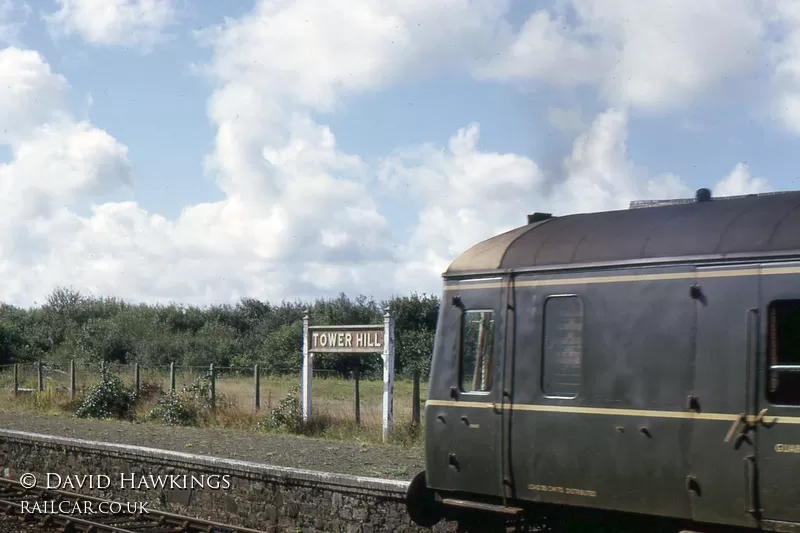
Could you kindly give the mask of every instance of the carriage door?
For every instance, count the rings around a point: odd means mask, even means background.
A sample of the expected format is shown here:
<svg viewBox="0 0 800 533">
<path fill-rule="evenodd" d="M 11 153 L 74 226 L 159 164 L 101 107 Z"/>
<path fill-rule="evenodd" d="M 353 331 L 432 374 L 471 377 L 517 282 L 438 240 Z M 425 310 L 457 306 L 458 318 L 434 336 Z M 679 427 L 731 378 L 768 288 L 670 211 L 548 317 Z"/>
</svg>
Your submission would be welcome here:
<svg viewBox="0 0 800 533">
<path fill-rule="evenodd" d="M 446 422 L 452 437 L 451 450 L 448 455 L 449 478 L 454 489 L 490 495 L 500 495 L 502 490 L 501 451 L 504 439 L 502 433 L 502 388 L 504 349 L 504 299 L 506 284 L 499 279 L 490 284 L 474 284 L 467 290 L 460 290 L 456 307 L 460 310 L 460 331 L 458 336 L 456 380 L 451 389 L 451 409 Z"/>
<path fill-rule="evenodd" d="M 726 266 L 697 268 L 695 284 L 690 293 L 696 304 L 695 385 L 685 407 L 699 415 L 692 422 L 689 471 L 686 481 L 694 519 L 701 522 L 723 522 L 735 517 L 740 519 L 740 525 L 750 525 L 753 519 L 746 514 L 751 486 L 747 481 L 746 462 L 752 460 L 755 450 L 751 440 L 737 431 L 739 415 L 750 416 L 755 412 L 754 389 L 755 381 L 753 376 L 756 362 L 757 310 L 759 299 L 758 269 L 748 265 L 736 267 Z"/>
<path fill-rule="evenodd" d="M 800 522 L 800 484 L 797 479 L 800 472 L 800 262 L 763 265 L 761 272 L 761 301 L 760 310 L 763 315 L 761 338 L 765 340 L 759 361 L 758 413 L 749 424 L 756 428 L 757 442 L 758 506 L 764 519 L 796 522 Z"/>
</svg>

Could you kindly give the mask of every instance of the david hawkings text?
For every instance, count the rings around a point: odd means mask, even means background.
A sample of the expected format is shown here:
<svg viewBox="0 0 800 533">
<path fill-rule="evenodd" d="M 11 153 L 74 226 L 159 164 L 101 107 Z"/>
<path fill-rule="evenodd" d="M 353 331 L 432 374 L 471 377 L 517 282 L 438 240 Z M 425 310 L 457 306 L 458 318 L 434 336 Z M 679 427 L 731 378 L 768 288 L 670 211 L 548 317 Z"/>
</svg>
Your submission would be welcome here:
<svg viewBox="0 0 800 533">
<path fill-rule="evenodd" d="M 131 473 L 120 473 L 116 478 L 118 482 L 118 488 L 123 489 L 198 489 L 224 490 L 231 488 L 230 475 L 180 475 L 176 474 L 164 475 L 138 475 Z M 105 489 L 110 487 L 113 477 L 101 474 L 85 475 L 61 475 L 54 473 L 47 473 L 47 489 L 72 490 L 87 488 L 92 489 Z"/>
</svg>

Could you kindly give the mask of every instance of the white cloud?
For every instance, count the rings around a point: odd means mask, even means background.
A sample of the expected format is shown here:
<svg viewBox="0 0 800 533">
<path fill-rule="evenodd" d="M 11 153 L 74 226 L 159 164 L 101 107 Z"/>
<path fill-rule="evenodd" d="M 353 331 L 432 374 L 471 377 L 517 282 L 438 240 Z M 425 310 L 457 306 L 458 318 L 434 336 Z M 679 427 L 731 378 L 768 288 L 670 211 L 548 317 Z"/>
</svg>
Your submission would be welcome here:
<svg viewBox="0 0 800 533">
<path fill-rule="evenodd" d="M 787 129 L 796 133 L 800 133 L 800 3 L 790 0 L 774 0 L 769 4 L 772 8 L 770 20 L 774 22 L 777 35 L 772 44 L 769 55 L 774 63 L 773 81 L 776 94 L 773 107 L 776 116 Z"/>
<path fill-rule="evenodd" d="M 572 0 L 566 4 L 558 2 L 555 14 L 543 9 L 532 14 L 522 29 L 494 60 L 476 69 L 477 77 L 505 80 L 529 79 L 566 86 L 591 85 L 600 87 L 607 101 L 614 106 L 633 106 L 645 110 L 660 110 L 676 108 L 745 73 L 758 64 L 764 27 L 758 3 L 748 0 L 712 0 L 693 2 L 620 0 L 607 2 L 591 0 Z M 567 15 L 572 11 L 575 24 Z"/>
<path fill-rule="evenodd" d="M 70 193 L 96 191 L 103 184 L 113 186 L 110 177 L 123 164 L 119 147 L 102 134 L 78 128 L 88 138 L 69 149 L 69 142 L 62 142 L 62 151 L 73 152 L 77 171 L 57 186 L 52 184 L 40 201 L 31 191 L 38 191 L 36 182 L 12 197 L 29 210 L 21 219 L 36 222 L 8 234 L 20 235 L 19 230 L 26 229 L 24 241 L 4 245 L 15 246 L 14 263 L 6 263 L 5 292 L 13 302 L 42 296 L 57 285 L 69 285 L 92 292 L 153 301 L 174 299 L 192 303 L 220 302 L 251 295 L 267 298 L 315 297 L 329 289 L 334 294 L 343 288 L 361 286 L 380 287 L 386 268 L 393 268 L 391 242 L 384 233 L 385 227 L 375 205 L 357 180 L 339 179 L 316 167 L 327 161 L 346 166 L 353 163 L 325 143 L 326 131 L 304 132 L 311 141 L 291 141 L 273 153 L 276 177 L 283 200 L 272 205 L 255 202 L 250 198 L 235 195 L 214 203 L 188 206 L 174 222 L 144 210 L 134 202 L 96 204 L 88 216 L 82 217 L 67 208 Z M 93 165 L 78 166 L 83 149 L 93 139 Z M 11 167 L 22 175 L 35 175 L 37 168 L 25 168 L 20 157 Z M 15 225 L 20 218 L 10 212 L 0 219 Z M 46 158 L 41 164 L 55 172 L 59 171 Z M 97 182 L 98 172 L 107 177 L 105 182 Z M 0 171 L 0 184 L 7 176 Z"/>
<path fill-rule="evenodd" d="M 535 162 L 519 155 L 483 152 L 477 146 L 479 128 L 475 124 L 460 131 L 452 137 L 447 152 L 428 145 L 399 152 L 386 159 L 381 174 L 382 180 L 396 191 L 409 190 L 423 203 L 417 226 L 404 254 L 414 258 L 397 272 L 398 283 L 407 287 L 428 279 L 426 290 L 436 290 L 439 276 L 454 257 L 483 239 L 524 224 L 528 213 L 539 211 L 560 215 L 607 210 L 627 209 L 632 200 L 649 199 L 691 198 L 695 193 L 675 174 L 652 175 L 632 162 L 627 152 L 627 112 L 611 109 L 598 116 L 588 129 L 576 138 L 571 152 L 563 161 L 561 175 L 546 176 Z M 715 195 L 740 194 L 770 190 L 765 180 L 751 178 L 746 165 L 738 164 L 733 172 L 714 186 Z"/>
<path fill-rule="evenodd" d="M 147 212 L 133 202 L 95 204 L 87 217 L 74 213 L 75 201 L 96 194 L 106 194 L 131 180 L 127 149 L 105 132 L 85 122 L 75 122 L 65 105 L 67 84 L 36 52 L 8 49 L 0 53 L 5 108 L 1 126 L 10 132 L 3 141 L 11 146 L 12 160 L 0 167 L 0 243 L 4 301 L 27 303 L 41 298 L 56 285 L 68 285 L 98 293 L 153 300 L 177 299 L 196 303 L 227 300 L 252 294 L 263 297 L 312 297 L 327 289 L 337 293 L 343 285 L 380 287 L 385 274 L 375 266 L 394 264 L 393 248 L 377 206 L 366 190 L 364 162 L 338 150 L 330 130 L 311 121 L 304 113 L 285 114 L 279 142 L 266 143 L 264 138 L 255 138 L 260 166 L 253 167 L 250 182 L 230 178 L 227 198 L 220 202 L 187 206 L 175 222 Z"/>
<path fill-rule="evenodd" d="M 357 282 L 373 277 L 384 292 L 401 288 L 388 282 L 395 267 L 396 255 L 387 224 L 370 192 L 365 163 L 356 157 L 337 151 L 332 131 L 311 121 L 307 112 L 334 110 L 344 96 L 381 89 L 401 80 L 417 79 L 448 69 L 463 70 L 480 54 L 485 53 L 497 33 L 503 31 L 502 16 L 508 8 L 508 1 L 488 3 L 470 0 L 434 2 L 368 0 L 357 3 L 336 3 L 311 0 L 296 2 L 259 2 L 249 15 L 201 33 L 202 39 L 213 47 L 213 57 L 205 71 L 219 84 L 209 102 L 209 115 L 218 128 L 215 147 L 207 162 L 229 202 L 235 201 L 264 218 L 265 234 L 259 239 L 261 257 L 292 263 L 281 281 L 324 289 L 338 280 Z"/>
<path fill-rule="evenodd" d="M 506 47 L 485 63 L 476 65 L 474 72 L 479 79 L 540 79 L 554 84 L 570 86 L 594 82 L 603 76 L 604 68 L 603 61 L 597 60 L 604 55 L 602 51 L 581 42 L 574 29 L 569 28 L 563 15 L 554 15 L 545 10 L 533 12 L 516 36 L 506 36 Z"/>
<path fill-rule="evenodd" d="M 411 260 L 398 273 L 398 285 L 403 286 L 414 286 L 420 279 L 427 280 L 429 290 L 450 261 L 457 255 L 483 238 L 521 225 L 531 207 L 530 203 L 544 184 L 544 176 L 536 164 L 528 158 L 514 154 L 483 152 L 478 149 L 479 129 L 477 123 L 459 130 L 450 140 L 447 151 L 441 151 L 431 144 L 397 152 L 384 160 L 381 177 L 385 184 L 397 194 L 406 190 L 423 205 L 413 234 L 402 254 Z"/>
<path fill-rule="evenodd" d="M 64 102 L 64 94 L 67 84 L 63 76 L 53 73 L 49 66 L 37 52 L 13 47 L 0 50 L 0 119 L 2 123 L 0 130 L 0 145 L 31 133 L 36 127 L 49 120 L 63 110 Z"/>
<path fill-rule="evenodd" d="M 579 0 L 576 7 L 586 26 L 606 39 L 613 46 L 615 64 L 604 80 L 606 95 L 613 101 L 632 104 L 644 108 L 675 108 L 724 84 L 729 84 L 758 64 L 760 45 L 764 30 L 757 3 L 747 0 L 713 0 L 677 3 L 672 0 L 662 0 L 643 3 L 632 0 L 616 2 L 607 8 L 589 0 Z"/>
<path fill-rule="evenodd" d="M 0 166 L 0 205 L 4 206 L 4 212 L 25 219 L 51 215 L 55 207 L 68 206 L 77 198 L 108 192 L 129 181 L 130 171 L 127 156 L 127 148 L 107 133 L 85 122 L 77 123 L 65 121 L 60 123 L 44 125 L 22 140 L 12 143 L 13 159 L 11 163 Z"/>
<path fill-rule="evenodd" d="M 176 20 L 177 13 L 173 0 L 58 0 L 59 10 L 44 16 L 54 36 L 78 34 L 87 42 L 97 45 L 136 45 L 148 48 L 163 38 L 165 29 Z"/>
<path fill-rule="evenodd" d="M 440 72 L 444 69 L 461 70 L 478 56 L 487 54 L 498 33 L 504 31 L 503 16 L 508 9 L 509 0 L 487 2 L 480 0 L 446 0 L 435 2 L 420 2 L 416 0 L 364 0 L 357 2 L 331 2 L 323 0 L 277 1 L 258 1 L 252 13 L 201 33 L 204 40 L 214 46 L 214 56 L 209 69 L 220 81 L 237 85 L 227 90 L 245 92 L 248 87 L 273 97 L 286 98 L 299 105 L 321 109 L 331 108 L 340 95 L 378 89 L 397 81 L 400 76 L 422 76 Z"/>
<path fill-rule="evenodd" d="M 15 48 L 7 48 L 0 52 L 0 143 L 11 147 L 11 160 L 0 165 L 0 253 L 3 257 L 0 270 L 8 298 L 13 301 L 42 294 L 36 279 L 45 281 L 66 267 L 81 264 L 81 257 L 72 257 L 67 261 L 47 262 L 48 255 L 56 254 L 69 244 L 74 226 L 69 209 L 78 199 L 108 191 L 129 180 L 130 172 L 126 148 L 107 133 L 86 122 L 75 122 L 65 105 L 67 84 L 63 77 L 52 72 L 49 66 L 37 52 Z"/>
<path fill-rule="evenodd" d="M 86 122 L 75 122 L 66 106 L 67 81 L 62 76 L 53 72 L 41 55 L 34 51 L 15 48 L 0 49 L 0 143 L 11 146 L 12 161 L 0 167 L 0 202 L 9 202 L 11 207 L 23 205 L 29 195 L 44 194 L 65 205 L 76 196 L 101 192 L 110 184 L 114 186 L 128 179 L 127 149 L 107 133 Z M 44 214 L 36 211 L 35 216 Z"/>
<path fill-rule="evenodd" d="M 747 164 L 743 163 L 738 163 L 730 173 L 718 183 L 712 192 L 717 196 L 731 196 L 760 193 L 769 192 L 773 190 L 765 178 L 753 177 Z"/>
<path fill-rule="evenodd" d="M 724 78 L 747 70 L 749 59 L 740 57 L 762 28 L 748 19 L 748 4 L 730 0 L 723 23 L 713 18 L 720 6 L 709 2 L 671 10 L 660 4 L 648 11 L 631 2 L 628 21 L 623 15 L 624 1 L 597 12 L 589 2 L 576 2 L 579 23 L 571 27 L 559 13 L 535 15 L 515 37 L 503 20 L 509 2 L 386 0 L 365 0 L 361 2 L 259 1 L 251 13 L 202 34 L 213 53 L 204 70 L 216 86 L 208 102 L 208 115 L 216 129 L 215 146 L 205 163 L 225 196 L 221 201 L 187 206 L 174 221 L 148 212 L 132 201 L 95 204 L 85 217 L 74 212 L 76 199 L 107 192 L 131 180 L 126 148 L 103 130 L 74 119 L 64 103 L 68 83 L 33 52 L 11 49 L 0 52 L 0 119 L 13 159 L 1 167 L 0 276 L 5 301 L 28 304 L 60 285 L 140 300 L 178 300 L 190 303 L 227 302 L 247 295 L 269 299 L 310 298 L 346 291 L 386 295 L 394 291 L 439 290 L 439 275 L 455 256 L 482 239 L 524 223 L 528 212 L 547 211 L 557 214 L 625 208 L 632 199 L 690 197 L 694 193 L 674 174 L 653 175 L 632 161 L 627 150 L 628 110 L 664 108 L 698 97 Z M 334 110 L 350 96 L 408 82 L 448 69 L 501 79 L 537 78 L 563 85 L 596 84 L 614 105 L 585 127 L 579 111 L 551 109 L 550 122 L 568 131 L 580 131 L 558 174 L 549 176 L 535 161 L 522 155 L 480 149 L 480 125 L 470 124 L 454 133 L 446 147 L 426 143 L 394 152 L 374 167 L 359 156 L 341 151 L 333 131 L 313 119 L 315 113 Z M 65 1 L 51 22 L 98 44 L 121 43 L 123 26 L 141 43 L 153 40 L 168 17 L 143 14 L 157 3 L 139 1 L 140 11 L 112 8 L 104 19 L 88 17 L 93 3 Z M 408 242 L 393 237 L 375 191 L 391 191 L 397 202 L 419 205 Z M 741 165 L 714 187 L 716 193 L 769 187 Z M 663 28 L 645 20 L 650 11 L 660 15 Z M 491 62 L 499 44 L 508 53 Z M 641 47 L 649 47 L 654 56 L 642 57 Z M 679 63 L 672 69 L 662 68 L 665 61 Z"/>
<path fill-rule="evenodd" d="M 38 297 L 58 283 L 129 297 L 191 301 L 226 300 L 246 295 L 274 298 L 312 297 L 350 287 L 386 292 L 402 288 L 389 284 L 397 262 L 395 246 L 384 219 L 370 193 L 366 165 L 360 158 L 338 151 L 332 131 L 308 118 L 307 108 L 325 109 L 349 92 L 381 87 L 401 74 L 397 62 L 434 61 L 411 34 L 423 35 L 444 61 L 463 53 L 429 34 L 432 26 L 451 34 L 472 31 L 472 35 L 460 36 L 464 43 L 482 29 L 482 9 L 472 10 L 468 2 L 454 1 L 435 9 L 406 2 L 398 6 L 399 14 L 389 12 L 383 3 L 375 2 L 366 10 L 335 8 L 326 3 L 263 3 L 240 21 L 231 21 L 208 36 L 216 49 L 208 70 L 220 84 L 209 101 L 209 115 L 218 127 L 216 148 L 207 161 L 226 197 L 222 201 L 185 207 L 179 218 L 172 222 L 148 213 L 134 203 L 102 204 L 85 217 L 43 201 L 27 208 L 51 214 L 38 222 L 37 234 L 52 239 L 42 245 L 37 269 L 18 272 L 9 295 L 29 294 L 33 275 L 41 281 Z M 306 22 L 319 31 L 315 40 L 295 31 Z M 443 25 L 436 22 L 447 14 L 446 6 L 459 15 Z M 75 173 L 75 186 L 94 183 L 88 176 L 82 182 Z M 290 55 L 263 54 L 277 47 Z M 13 169 L 23 169 L 22 161 L 15 161 Z"/>
<path fill-rule="evenodd" d="M 417 258 L 397 274 L 402 283 L 413 284 L 415 279 L 429 279 L 432 283 L 455 256 L 481 240 L 523 224 L 528 213 L 542 211 L 563 214 L 587 209 L 616 207 L 626 199 L 616 195 L 610 202 L 607 193 L 618 194 L 630 186 L 632 167 L 625 159 L 624 139 L 625 127 L 624 114 L 611 112 L 597 120 L 591 131 L 577 140 L 572 156 L 565 161 L 566 179 L 545 176 L 535 162 L 523 156 L 480 151 L 477 144 L 479 130 L 476 124 L 461 130 L 451 138 L 448 151 L 444 152 L 430 145 L 404 151 L 386 159 L 381 178 L 396 190 L 408 189 L 424 202 L 417 225 L 406 252 L 407 256 Z"/>
<path fill-rule="evenodd" d="M 649 198 L 678 197 L 690 195 L 690 191 L 676 175 L 649 176 L 646 170 L 637 167 L 629 158 L 627 152 L 627 113 L 621 110 L 611 109 L 596 118 L 589 130 L 576 138 L 571 154 L 565 158 L 563 165 L 565 178 L 554 189 L 552 200 L 554 208 L 559 213 L 585 212 L 626 208 L 631 200 Z"/>
<path fill-rule="evenodd" d="M 191 302 L 223 301 L 246 295 L 274 298 L 312 297 L 352 289 L 386 293 L 409 289 L 393 280 L 399 262 L 396 245 L 369 187 L 371 178 L 365 161 L 337 149 L 333 132 L 311 120 L 307 111 L 332 109 L 344 95 L 382 88 L 415 71 L 421 76 L 434 73 L 443 66 L 460 61 L 462 69 L 500 21 L 504 5 L 452 0 L 436 3 L 365 1 L 361 6 L 323 2 L 260 2 L 251 14 L 204 34 L 215 50 L 207 71 L 219 84 L 209 101 L 209 115 L 218 128 L 215 149 L 207 162 L 226 198 L 220 202 L 187 206 L 175 222 L 148 213 L 132 202 L 95 205 L 90 215 L 82 218 L 49 197 L 26 208 L 49 215 L 39 217 L 34 233 L 40 239 L 36 269 L 21 269 L 5 263 L 6 292 L 12 299 L 42 295 L 59 283 L 140 299 L 175 298 Z M 469 129 L 450 145 L 454 154 L 473 151 L 477 129 Z M 472 162 L 505 172 L 508 157 L 502 155 L 495 164 L 475 155 Z M 74 191 L 94 183 L 87 172 L 83 181 L 75 172 L 65 187 Z M 20 156 L 10 166 L 18 172 L 26 167 Z M 118 154 L 108 142 L 104 154 Z M 39 116 L 33 123 L 49 120 Z"/>
</svg>

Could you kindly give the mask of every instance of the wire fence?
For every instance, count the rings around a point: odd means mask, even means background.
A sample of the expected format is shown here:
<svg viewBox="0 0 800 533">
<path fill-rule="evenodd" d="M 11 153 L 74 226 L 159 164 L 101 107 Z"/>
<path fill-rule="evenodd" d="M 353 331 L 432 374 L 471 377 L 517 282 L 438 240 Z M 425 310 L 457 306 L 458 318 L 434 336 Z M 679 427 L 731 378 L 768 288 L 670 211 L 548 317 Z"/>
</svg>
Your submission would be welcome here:
<svg viewBox="0 0 800 533">
<path fill-rule="evenodd" d="M 44 393 L 63 395 L 71 400 L 80 400 L 87 392 L 100 383 L 103 372 L 120 377 L 125 385 L 135 390 L 140 397 L 150 397 L 187 390 L 200 379 L 206 379 L 210 389 L 210 401 L 213 407 L 220 401 L 229 406 L 256 412 L 271 411 L 300 384 L 300 376 L 275 375 L 266 372 L 257 365 L 250 367 L 189 366 L 172 364 L 149 366 L 113 363 L 92 364 L 71 360 L 66 366 L 41 362 L 0 365 L 0 389 L 16 396 Z M 346 377 L 334 370 L 314 369 L 312 377 L 313 413 L 323 412 L 335 418 L 349 418 L 359 424 L 363 421 L 380 424 L 382 413 L 383 382 L 354 373 Z M 426 384 L 421 384 L 419 373 L 415 373 L 409 382 L 404 380 L 395 382 L 393 411 L 397 420 L 405 419 L 416 425 L 420 420 L 420 399 L 426 395 Z"/>
</svg>

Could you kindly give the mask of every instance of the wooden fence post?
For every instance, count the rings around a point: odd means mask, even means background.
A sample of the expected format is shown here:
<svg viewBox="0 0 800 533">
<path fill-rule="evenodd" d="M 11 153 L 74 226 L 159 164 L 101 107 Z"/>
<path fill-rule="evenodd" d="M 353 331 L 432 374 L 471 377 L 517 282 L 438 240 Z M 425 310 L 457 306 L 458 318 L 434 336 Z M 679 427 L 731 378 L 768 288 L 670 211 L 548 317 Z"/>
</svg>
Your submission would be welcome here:
<svg viewBox="0 0 800 533">
<path fill-rule="evenodd" d="M 412 424 L 417 426 L 420 422 L 420 374 L 419 370 L 413 370 L 413 381 L 412 404 Z"/>
<path fill-rule="evenodd" d="M 14 372 L 13 370 L 14 378 L 14 395 L 17 396 L 19 391 L 19 364 L 15 362 L 14 367 Z"/>
<path fill-rule="evenodd" d="M 140 362 L 136 362 L 134 368 L 134 385 L 137 396 L 140 394 L 141 389 Z"/>
<path fill-rule="evenodd" d="M 214 365 L 212 362 L 210 365 L 210 403 L 213 410 L 215 408 L 216 394 L 216 375 Z"/>
<path fill-rule="evenodd" d="M 75 396 L 76 381 L 75 370 L 75 362 L 74 358 L 70 360 L 69 375 L 69 386 L 70 400 L 74 400 Z"/>
<path fill-rule="evenodd" d="M 257 363 L 254 367 L 254 409 L 257 413 L 260 409 L 260 375 L 259 366 Z"/>
<path fill-rule="evenodd" d="M 40 361 L 38 362 L 37 363 L 37 381 L 38 391 L 41 392 L 44 390 L 43 375 L 43 369 L 42 362 Z"/>
<path fill-rule="evenodd" d="M 356 425 L 360 425 L 361 418 L 360 417 L 360 369 L 358 364 L 353 371 L 354 383 L 354 396 L 353 396 L 355 416 L 355 421 Z"/>
<path fill-rule="evenodd" d="M 174 394 L 176 381 L 175 374 L 175 366 L 174 362 L 170 362 L 170 395 Z"/>
</svg>

